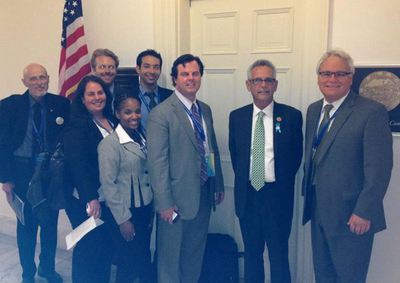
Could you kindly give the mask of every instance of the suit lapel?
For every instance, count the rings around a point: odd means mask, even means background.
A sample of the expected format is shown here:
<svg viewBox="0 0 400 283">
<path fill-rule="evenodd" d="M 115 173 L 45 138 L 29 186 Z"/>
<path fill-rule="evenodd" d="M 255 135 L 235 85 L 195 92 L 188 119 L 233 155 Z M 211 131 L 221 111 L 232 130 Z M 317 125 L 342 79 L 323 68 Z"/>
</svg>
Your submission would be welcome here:
<svg viewBox="0 0 400 283">
<path fill-rule="evenodd" d="M 212 126 L 211 115 L 208 111 L 208 110 L 205 106 L 201 101 L 197 100 L 200 106 L 203 119 L 204 119 L 206 127 L 206 131 L 207 135 L 208 145 L 211 151 L 212 147 L 213 148 L 211 136 L 213 128 Z"/>
<path fill-rule="evenodd" d="M 239 137 L 237 138 L 243 139 L 243 142 L 244 156 L 249 157 L 244 159 L 248 162 L 247 163 L 244 168 L 247 168 L 247 172 L 249 171 L 250 163 L 251 150 L 252 128 L 253 105 L 254 104 L 249 104 L 244 110 L 243 116 L 239 117 L 239 121 L 240 121 L 238 129 L 239 131 Z"/>
<path fill-rule="evenodd" d="M 53 129 L 56 124 L 56 119 L 55 114 L 56 115 L 53 103 L 52 102 L 51 98 L 47 93 L 44 98 L 45 99 L 46 115 L 46 134 L 55 132 L 54 131 L 54 129 Z"/>
<path fill-rule="evenodd" d="M 29 96 L 30 96 L 28 91 L 26 91 L 23 95 L 22 103 L 23 103 L 19 109 L 18 117 L 20 117 L 21 125 L 24 129 L 24 134 L 25 134 L 28 122 L 30 111 L 31 113 L 30 104 Z"/>
<path fill-rule="evenodd" d="M 338 133 L 350 115 L 353 111 L 354 99 L 355 98 L 353 93 L 350 93 L 337 111 L 337 113 L 328 132 L 327 132 L 325 137 L 320 145 L 317 150 L 314 159 L 315 164 L 318 164 L 322 159 L 329 149 Z"/>
<path fill-rule="evenodd" d="M 320 100 L 319 102 L 309 109 L 307 120 L 307 122 L 306 141 L 307 141 L 305 150 L 306 152 L 306 158 L 311 157 L 312 153 L 312 149 L 314 140 L 318 126 L 319 119 L 322 107 L 323 101 L 324 100 Z"/>
<path fill-rule="evenodd" d="M 280 131 L 282 131 L 281 121 L 285 121 L 285 117 L 282 116 L 282 109 L 280 104 L 275 102 L 274 101 L 273 110 L 273 117 L 272 121 L 273 125 L 272 131 L 273 129 L 273 141 L 274 157 L 276 161 L 277 157 L 277 156 L 280 151 L 279 148 L 281 144 L 281 139 L 282 135 L 278 132 L 277 125 L 276 123 L 279 123 Z M 280 122 L 277 121 L 279 116 L 280 118 Z"/>
<path fill-rule="evenodd" d="M 124 143 L 123 146 L 125 150 L 140 157 L 140 158 L 145 159 L 146 157 L 143 152 L 138 145 L 132 142 L 127 142 L 129 143 Z"/>
<path fill-rule="evenodd" d="M 187 114 L 184 109 L 185 106 L 182 103 L 176 95 L 177 94 L 174 94 L 171 100 L 171 105 L 173 109 L 173 113 L 178 117 L 178 121 L 180 121 L 180 124 L 183 128 L 189 139 L 192 143 L 194 147 L 198 150 L 198 147 L 196 138 L 194 134 L 194 130 L 190 122 Z"/>
</svg>

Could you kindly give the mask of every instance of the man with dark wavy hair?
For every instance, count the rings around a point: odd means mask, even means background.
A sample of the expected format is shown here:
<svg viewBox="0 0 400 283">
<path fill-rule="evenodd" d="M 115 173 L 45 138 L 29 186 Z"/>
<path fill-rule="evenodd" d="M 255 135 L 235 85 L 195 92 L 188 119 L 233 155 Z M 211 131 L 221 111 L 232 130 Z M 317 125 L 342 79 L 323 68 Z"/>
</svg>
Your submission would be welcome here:
<svg viewBox="0 0 400 283">
<path fill-rule="evenodd" d="M 154 206 L 157 213 L 157 219 L 158 283 L 174 282 L 197 283 L 200 275 L 210 216 L 212 206 L 219 203 L 223 200 L 224 192 L 222 173 L 218 148 L 215 135 L 212 116 L 210 107 L 196 98 L 197 93 L 200 87 L 204 68 L 200 58 L 189 54 L 185 54 L 176 59 L 173 65 L 171 74 L 175 90 L 171 96 L 150 112 L 148 123 L 148 165 L 154 197 Z"/>
</svg>

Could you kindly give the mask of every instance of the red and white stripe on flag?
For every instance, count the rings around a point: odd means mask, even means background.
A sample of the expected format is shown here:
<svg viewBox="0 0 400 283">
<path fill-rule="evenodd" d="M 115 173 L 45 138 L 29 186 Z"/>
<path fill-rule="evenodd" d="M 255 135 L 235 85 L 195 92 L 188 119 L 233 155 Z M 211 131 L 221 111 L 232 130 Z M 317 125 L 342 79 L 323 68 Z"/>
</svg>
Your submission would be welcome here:
<svg viewBox="0 0 400 283">
<path fill-rule="evenodd" d="M 73 94 L 79 82 L 83 77 L 91 72 L 88 51 L 85 38 L 82 5 L 81 0 L 66 0 L 63 13 L 63 27 L 61 41 L 61 49 L 59 69 L 59 94 L 71 99 L 73 98 Z"/>
</svg>

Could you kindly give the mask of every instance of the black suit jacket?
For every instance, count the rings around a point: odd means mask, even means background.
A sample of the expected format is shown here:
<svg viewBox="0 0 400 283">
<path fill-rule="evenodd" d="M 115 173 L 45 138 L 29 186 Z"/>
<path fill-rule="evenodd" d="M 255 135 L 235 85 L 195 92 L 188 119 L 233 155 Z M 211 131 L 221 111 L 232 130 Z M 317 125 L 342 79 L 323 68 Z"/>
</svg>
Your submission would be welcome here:
<svg viewBox="0 0 400 283">
<path fill-rule="evenodd" d="M 286 223 L 286 228 L 290 230 L 291 223 L 293 212 L 294 186 L 296 173 L 300 165 L 302 156 L 303 141 L 302 130 L 302 116 L 300 111 L 292 107 L 274 102 L 273 121 L 273 133 L 275 172 L 276 184 L 275 189 L 270 191 L 267 205 L 273 209 L 270 210 Z M 229 146 L 233 169 L 235 174 L 234 193 L 235 191 L 235 207 L 237 216 L 241 218 L 244 214 L 246 207 L 246 194 L 248 189 L 250 164 L 252 124 L 253 104 L 251 104 L 230 112 L 229 123 Z"/>
<path fill-rule="evenodd" d="M 166 99 L 173 93 L 173 90 L 165 88 L 158 86 L 158 91 L 160 100 L 159 103 L 163 102 Z"/>
<path fill-rule="evenodd" d="M 81 202 L 85 203 L 98 198 L 98 190 L 100 186 L 98 158 L 97 147 L 103 137 L 100 131 L 89 115 L 81 115 L 71 116 L 71 120 L 67 127 L 63 136 L 64 142 L 64 150 L 67 168 L 68 173 L 71 179 L 72 185 L 77 189 Z M 67 196 L 72 196 L 72 191 L 67 192 Z"/>
<path fill-rule="evenodd" d="M 2 100 L 0 106 L 0 182 L 13 182 L 13 173 L 16 169 L 13 164 L 13 153 L 17 148 L 21 146 L 26 134 L 28 124 L 29 112 L 29 92 L 27 91 L 21 95 L 12 95 Z M 50 151 L 54 149 L 58 141 L 61 132 L 69 119 L 69 111 L 70 103 L 68 99 L 54 94 L 46 93 L 44 97 L 44 101 L 47 106 L 46 121 L 46 141 Z M 56 119 L 59 117 L 63 119 Z"/>
</svg>

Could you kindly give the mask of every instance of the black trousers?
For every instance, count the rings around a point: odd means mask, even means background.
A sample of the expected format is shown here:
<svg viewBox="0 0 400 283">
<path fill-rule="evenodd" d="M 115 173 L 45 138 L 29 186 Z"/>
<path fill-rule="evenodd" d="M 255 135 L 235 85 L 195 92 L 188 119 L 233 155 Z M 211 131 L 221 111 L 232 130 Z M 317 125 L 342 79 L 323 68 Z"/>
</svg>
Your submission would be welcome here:
<svg viewBox="0 0 400 283">
<path fill-rule="evenodd" d="M 53 273 L 55 269 L 55 258 L 57 242 L 57 234 L 58 210 L 52 210 L 48 211 L 47 224 L 39 224 L 39 220 L 33 212 L 31 207 L 26 198 L 26 194 L 28 189 L 28 185 L 33 173 L 33 161 L 29 158 L 15 158 L 14 163 L 16 169 L 14 173 L 15 187 L 15 192 L 25 203 L 24 212 L 25 226 L 17 219 L 17 242 L 20 262 L 22 267 L 22 278 L 33 278 L 37 269 L 34 261 L 37 235 L 39 226 L 40 226 L 40 236 L 41 250 L 39 258 L 39 268 L 45 273 Z"/>
<path fill-rule="evenodd" d="M 72 264 L 72 281 L 75 283 L 108 283 L 110 278 L 110 273 L 113 247 L 111 239 L 105 225 L 101 225 L 84 236 L 73 249 Z M 75 228 L 88 219 L 86 211 L 86 204 L 71 196 L 71 197 L 67 199 L 66 212 L 73 228 Z"/>
<path fill-rule="evenodd" d="M 104 205 L 103 204 L 102 209 L 106 227 L 108 228 L 114 244 L 114 256 L 117 267 L 116 282 L 119 283 L 129 283 L 133 282 L 135 278 L 140 278 L 144 282 L 149 282 L 151 273 L 151 261 L 150 242 L 154 213 L 151 205 L 137 208 L 131 208 L 132 218 L 129 220 L 133 223 L 135 231 L 135 236 L 133 240 L 128 242 L 124 240 L 120 232 L 119 227 L 114 218 L 109 208 Z"/>
<path fill-rule="evenodd" d="M 267 204 L 266 200 L 269 196 L 272 190 L 277 189 L 274 184 L 267 184 L 258 192 L 249 184 L 247 194 L 247 198 L 245 214 L 240 220 L 240 225 L 243 238 L 245 251 L 244 260 L 245 283 L 265 283 L 263 252 L 264 254 L 265 244 L 267 245 L 270 263 L 271 277 L 271 283 L 290 283 L 291 279 L 289 267 L 288 254 L 288 235 L 285 223 L 280 223 L 284 220 L 277 216 Z"/>
</svg>

